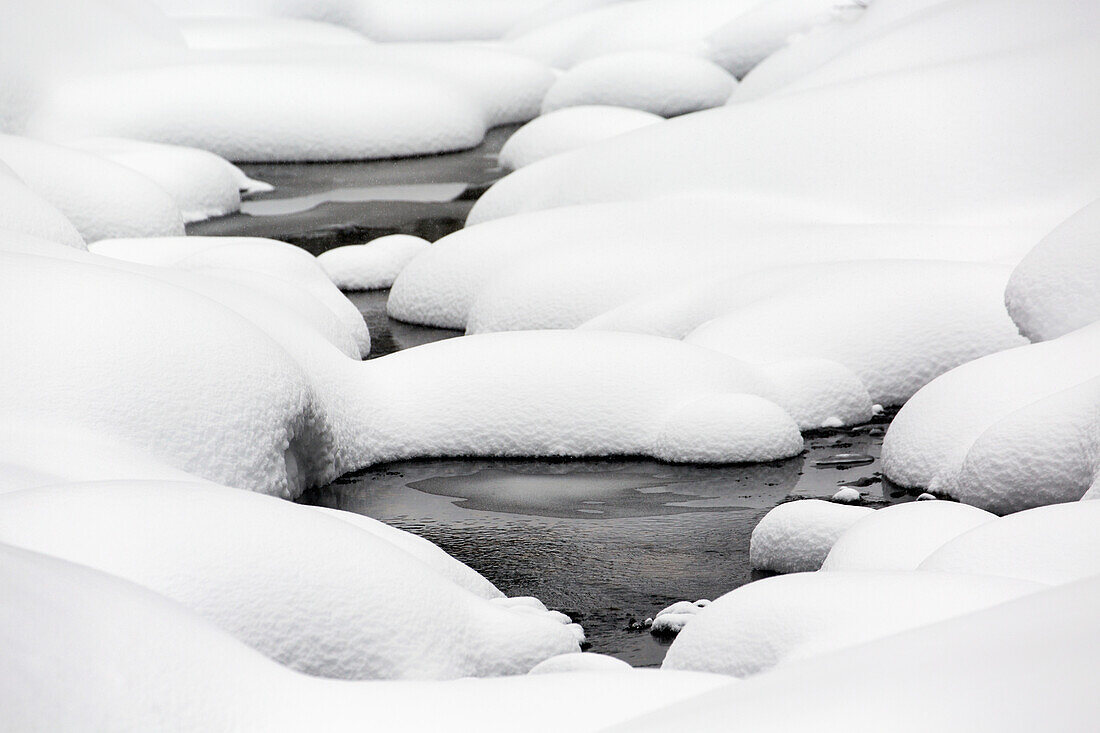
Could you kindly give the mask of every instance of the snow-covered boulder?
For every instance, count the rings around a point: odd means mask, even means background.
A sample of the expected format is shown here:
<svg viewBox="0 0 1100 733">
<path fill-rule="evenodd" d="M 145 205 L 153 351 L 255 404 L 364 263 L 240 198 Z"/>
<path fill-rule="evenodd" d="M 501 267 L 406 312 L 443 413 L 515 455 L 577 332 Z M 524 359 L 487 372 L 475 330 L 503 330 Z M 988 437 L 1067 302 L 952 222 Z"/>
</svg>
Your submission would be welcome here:
<svg viewBox="0 0 1100 733">
<path fill-rule="evenodd" d="M 86 249 L 86 245 L 81 235 L 74 226 L 56 206 L 30 189 L 11 168 L 0 161 L 0 229 L 11 232 L 48 240 L 80 250 Z"/>
<path fill-rule="evenodd" d="M 908 629 L 984 608 L 1042 589 L 1042 585 L 1020 580 L 959 574 L 906 571 L 896 572 L 802 573 L 766 579 L 746 584 L 717 599 L 684 628 L 669 649 L 662 667 L 666 669 L 705 671 L 744 677 L 762 672 L 791 659 L 807 657 L 853 646 Z"/>
<path fill-rule="evenodd" d="M 112 729 L 138 730 L 227 728 L 361 730 L 365 721 L 391 731 L 411 727 L 427 730 L 462 728 L 501 733 L 514 729 L 516 720 L 528 720 L 531 731 L 595 731 L 635 715 L 729 684 L 720 677 L 690 673 L 668 674 L 650 670 L 608 673 L 582 673 L 457 680 L 444 683 L 419 681 L 377 681 L 352 684 L 298 674 L 269 660 L 192 612 L 147 589 L 89 568 L 9 546 L 0 546 L 0 641 L 7 653 L 0 655 L 0 701 L 6 725 L 16 729 L 71 730 L 85 728 L 90 720 Z M 659 683 L 661 695 L 638 697 L 638 688 Z M 562 705 L 562 700 L 586 700 L 599 703 Z M 486 714 L 485 699 L 493 700 L 492 714 Z"/>
<path fill-rule="evenodd" d="M 909 400 L 892 422 L 884 440 L 882 455 L 886 476 L 902 486 L 924 488 L 997 513 L 1006 513 L 1057 502 L 1077 501 L 1093 483 L 1099 472 L 1100 426 L 1100 324 L 1093 324 L 1058 338 L 993 354 L 963 365 L 930 382 Z"/>
<path fill-rule="evenodd" d="M 154 181 L 129 168 L 88 152 L 18 136 L 0 135 L 0 158 L 33 190 L 61 210 L 88 242 L 111 237 L 171 236 L 184 234 L 182 214 L 174 199 Z"/>
<path fill-rule="evenodd" d="M 929 730 L 993 733 L 1009 730 L 1042 730 L 1051 728 L 1084 733 L 1100 713 L 1100 703 L 1093 694 L 1095 653 L 1100 637 L 1095 619 L 1100 610 L 1100 580 L 1095 578 L 1066 586 L 1044 590 L 982 610 L 957 616 L 812 659 L 801 659 L 733 686 L 716 690 L 632 719 L 610 729 L 617 733 L 645 733 L 674 730 L 717 731 L 733 729 L 777 733 L 799 730 L 842 733 L 854 730 L 917 733 Z M 842 693 L 836 687 L 856 681 L 874 681 L 874 694 Z M 797 704 L 790 703 L 793 689 L 799 691 Z"/>
<path fill-rule="evenodd" d="M 564 74 L 551 86 L 542 102 L 542 113 L 546 113 L 572 106 L 599 105 L 625 107 L 668 117 L 724 105 L 737 82 L 720 67 L 702 58 L 671 53 L 647 52 L 626 52 L 601 56 L 578 64 Z"/>
<path fill-rule="evenodd" d="M 923 570 L 1003 576 L 1050 584 L 1060 584 L 1100 575 L 1100 504 L 1093 502 L 1072 502 L 1035 508 L 1009 515 L 981 525 L 948 541 L 927 557 L 918 567 Z"/>
<path fill-rule="evenodd" d="M 314 675 L 351 679 L 384 678 L 450 678 L 524 673 L 539 662 L 554 655 L 578 650 L 578 629 L 547 613 L 519 613 L 495 605 L 460 586 L 378 534 L 320 512 L 271 497 L 198 483 L 99 482 L 9 493 L 1 497 L 0 541 L 91 566 L 150 588 L 185 605 L 263 653 L 292 668 Z"/>
<path fill-rule="evenodd" d="M 759 365 L 797 358 L 820 358 L 843 364 L 859 377 L 874 404 L 900 405 L 938 375 L 973 359 L 1026 343 L 1003 308 L 1003 291 L 1011 270 L 1005 266 L 987 264 L 881 260 L 826 265 L 792 279 L 791 284 L 775 286 L 772 292 L 705 323 L 689 334 L 685 340 Z"/>
<path fill-rule="evenodd" d="M 521 168 L 549 156 L 575 149 L 662 121 L 660 116 L 642 110 L 604 105 L 583 105 L 566 107 L 541 116 L 526 124 L 511 136 L 501 149 L 499 159 L 502 167 L 513 170 Z"/>
<path fill-rule="evenodd" d="M 995 519 L 997 515 L 963 504 L 944 501 L 918 501 L 886 507 L 862 518 L 846 530 L 833 545 L 821 567 L 822 571 L 915 570 L 925 558 L 946 542 L 980 525 Z"/>
<path fill-rule="evenodd" d="M 780 573 L 797 573 L 818 570 L 839 538 L 857 522 L 871 515 L 874 510 L 866 507 L 857 507 L 815 499 L 808 499 L 783 503 L 769 511 L 754 528 L 750 540 L 750 562 L 753 568 Z"/>
<path fill-rule="evenodd" d="M 630 672 L 633 668 L 628 663 L 611 656 L 594 653 L 569 653 L 552 657 L 539 663 L 527 673 L 533 675 L 583 672 Z"/>
<path fill-rule="evenodd" d="M 172 197 L 181 211 L 184 222 L 197 221 L 234 212 L 240 209 L 240 192 L 271 190 L 269 185 L 249 179 L 241 170 L 227 161 L 209 152 L 192 148 L 113 138 L 85 138 L 65 142 L 69 146 L 84 150 L 132 169 L 152 180 Z"/>
<path fill-rule="evenodd" d="M 1041 241 L 1018 265 L 1012 275 L 1005 292 L 1005 302 L 1010 314 L 1024 335 L 1034 341 L 1056 338 L 1100 319 L 1100 234 L 1100 201 L 1096 201 L 1072 216 Z"/>
<path fill-rule="evenodd" d="M 797 455 L 803 451 L 803 440 L 797 423 L 782 407 L 764 398 L 748 394 L 730 394 L 701 398 L 679 407 L 666 418 L 656 439 L 653 452 L 657 458 L 673 462 L 705 463 L 758 462 Z"/>
<path fill-rule="evenodd" d="M 327 251 L 318 256 L 317 261 L 336 287 L 344 291 L 368 290 L 389 288 L 402 269 L 415 257 L 430 247 L 429 241 L 414 236 L 397 234 L 378 238 L 365 244 L 341 246 Z"/>
<path fill-rule="evenodd" d="M 694 602 L 686 601 L 679 601 L 659 611 L 652 620 L 649 631 L 656 635 L 676 635 L 704 609 L 709 606 L 711 602 L 705 598 Z"/>
</svg>

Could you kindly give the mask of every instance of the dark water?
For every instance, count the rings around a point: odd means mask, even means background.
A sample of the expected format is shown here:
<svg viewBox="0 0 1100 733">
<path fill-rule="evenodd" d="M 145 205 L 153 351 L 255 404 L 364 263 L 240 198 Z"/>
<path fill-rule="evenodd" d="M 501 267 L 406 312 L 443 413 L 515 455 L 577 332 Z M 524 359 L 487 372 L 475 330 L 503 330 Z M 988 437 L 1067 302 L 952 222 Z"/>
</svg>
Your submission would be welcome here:
<svg viewBox="0 0 1100 733">
<path fill-rule="evenodd" d="M 793 497 L 829 497 L 842 485 L 858 485 L 871 503 L 908 499 L 882 484 L 878 463 L 885 419 L 873 425 L 807 435 L 807 453 L 784 462 L 716 467 L 669 465 L 646 459 L 565 460 L 428 460 L 376 466 L 307 493 L 301 501 L 354 511 L 426 537 L 483 574 L 509 595 L 534 595 L 584 625 L 592 650 L 612 654 L 637 665 L 659 665 L 668 644 L 633 626 L 675 601 L 713 598 L 752 579 L 747 552 L 752 528 L 769 509 Z M 356 163 L 245 165 L 248 174 L 275 185 L 276 191 L 251 198 L 242 213 L 190 226 L 191 234 L 273 237 L 295 243 L 316 254 L 341 244 L 362 242 L 391 233 L 409 233 L 433 240 L 459 229 L 478 195 L 501 174 L 495 156 L 512 129 L 495 129 L 480 148 L 462 153 L 403 160 Z M 372 358 L 461 333 L 414 326 L 392 320 L 385 314 L 386 291 L 347 294 L 363 315 L 372 333 Z"/>
</svg>

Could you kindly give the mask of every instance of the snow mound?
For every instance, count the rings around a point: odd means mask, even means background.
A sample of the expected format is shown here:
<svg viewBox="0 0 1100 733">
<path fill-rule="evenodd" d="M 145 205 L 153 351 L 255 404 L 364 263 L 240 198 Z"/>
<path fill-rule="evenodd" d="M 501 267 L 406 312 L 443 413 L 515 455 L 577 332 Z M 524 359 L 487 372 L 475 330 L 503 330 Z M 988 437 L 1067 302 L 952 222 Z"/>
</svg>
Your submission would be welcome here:
<svg viewBox="0 0 1100 733">
<path fill-rule="evenodd" d="M 737 82 L 720 67 L 704 59 L 681 54 L 647 51 L 608 54 L 579 63 L 564 74 L 551 86 L 542 103 L 543 114 L 568 107 L 588 105 L 605 105 L 630 108 L 668 117 L 724 105 Z"/>
<path fill-rule="evenodd" d="M 816 499 L 807 499 L 783 503 L 769 511 L 754 528 L 750 541 L 750 563 L 753 568 L 780 573 L 796 573 L 818 570 L 839 538 L 857 522 L 873 513 L 871 508 L 849 506 Z"/>
<path fill-rule="evenodd" d="M 589 105 L 566 107 L 536 118 L 515 132 L 504 145 L 500 153 L 500 163 L 505 168 L 515 170 L 550 156 L 578 148 L 661 121 L 662 117 L 645 111 L 612 106 Z"/>
<path fill-rule="evenodd" d="M 277 240 L 247 237 L 209 237 L 192 236 L 184 238 L 128 239 L 98 241 L 90 248 L 93 253 L 124 261 L 171 268 L 225 280 L 256 289 L 271 297 L 284 300 L 302 291 L 335 318 L 343 332 L 355 342 L 358 356 L 366 357 L 370 350 L 370 336 L 364 321 L 357 308 L 332 285 L 319 260 L 300 248 Z M 300 298 L 287 303 L 300 313 L 308 313 L 308 308 L 302 306 Z"/>
<path fill-rule="evenodd" d="M 1034 342 L 1056 338 L 1100 319 L 1100 290 L 1096 286 L 1100 281 L 1100 201 L 1096 201 L 1066 220 L 1036 246 L 1018 265 L 1012 275 L 1005 292 L 1005 301 L 1010 314 L 1022 333 Z"/>
<path fill-rule="evenodd" d="M 822 571 L 913 570 L 938 547 L 967 531 L 996 518 L 993 514 L 967 505 L 942 501 L 920 501 L 886 507 L 862 518 L 846 530 L 834 544 L 821 567 Z"/>
<path fill-rule="evenodd" d="M 183 220 L 188 223 L 239 211 L 241 191 L 263 190 L 264 184 L 247 178 L 242 171 L 225 160 L 211 153 L 197 149 L 113 138 L 86 138 L 65 142 L 69 146 L 92 153 L 134 170 L 152 180 L 171 196 L 182 213 Z"/>
<path fill-rule="evenodd" d="M 1100 505 L 1093 502 L 1073 502 L 1030 509 L 985 523 L 946 542 L 920 564 L 921 570 L 969 573 L 1015 578 L 1055 585 L 1100 575 Z"/>
<path fill-rule="evenodd" d="M 198 16 L 178 18 L 177 23 L 188 46 L 195 49 L 288 48 L 303 46 L 344 46 L 365 44 L 369 42 L 364 36 L 352 29 L 329 23 L 301 19 L 280 17 L 232 17 Z"/>
<path fill-rule="evenodd" d="M 676 637 L 663 662 L 662 669 L 703 671 L 744 677 L 768 670 L 781 662 L 834 651 L 1001 603 L 1041 589 L 1041 585 L 1020 580 L 947 573 L 928 573 L 915 571 L 869 572 L 804 573 L 765 579 L 744 585 L 715 600 Z"/>
<path fill-rule="evenodd" d="M 528 674 L 533 675 L 584 672 L 608 672 L 615 673 L 630 672 L 633 668 L 628 663 L 611 656 L 595 653 L 569 653 L 556 656 L 543 661 L 530 670 Z"/>
<path fill-rule="evenodd" d="M 1100 609 L 1100 579 L 1094 579 L 1038 592 L 996 606 L 924 626 L 813 659 L 802 660 L 730 687 L 699 695 L 613 727 L 615 733 L 685 730 L 699 731 L 750 730 L 765 733 L 785 733 L 798 730 L 843 733 L 854 730 L 917 733 L 928 730 L 996 732 L 1010 730 L 1085 730 L 1100 712 L 1100 705 L 1093 694 L 1095 655 L 1100 636 L 1094 620 Z M 875 693 L 854 706 L 851 694 L 838 694 L 835 684 L 823 684 L 823 680 L 839 682 L 876 680 Z M 791 704 L 792 689 L 800 691 L 797 704 Z"/>
<path fill-rule="evenodd" d="M 318 256 L 317 261 L 336 287 L 344 291 L 368 290 L 389 288 L 399 273 L 412 259 L 430 246 L 428 241 L 414 236 L 397 234 L 378 238 L 365 244 L 338 247 L 327 251 Z"/>
<path fill-rule="evenodd" d="M 0 220 L 4 231 L 28 235 L 61 244 L 79 250 L 86 250 L 86 245 L 81 235 L 65 215 L 51 203 L 30 189 L 11 168 L 0 161 Z"/>
<path fill-rule="evenodd" d="M 823 358 L 840 363 L 858 375 L 873 402 L 884 405 L 900 405 L 929 381 L 962 363 L 1025 343 L 1003 307 L 1003 292 L 1010 273 L 1009 267 L 987 264 L 883 260 L 846 263 L 816 268 L 813 273 L 791 278 L 793 282 L 710 321 L 690 333 L 684 340 L 758 364 L 797 358 Z"/>
<path fill-rule="evenodd" d="M 271 497 L 198 483 L 98 482 L 3 494 L 0 541 L 87 565 L 143 585 L 187 606 L 269 657 L 307 674 L 348 679 L 415 678 L 437 679 L 525 673 L 538 662 L 557 654 L 578 650 L 574 635 L 560 620 L 547 614 L 517 614 L 497 607 L 461 587 L 374 532 L 314 510 Z"/>
<path fill-rule="evenodd" d="M 666 418 L 657 436 L 653 452 L 657 458 L 671 462 L 704 463 L 758 462 L 793 456 L 803 452 L 803 442 L 799 427 L 784 409 L 764 398 L 748 394 L 729 394 L 701 398 L 679 407 Z"/>
<path fill-rule="evenodd" d="M 35 192 L 58 207 L 88 242 L 110 237 L 183 235 L 183 221 L 180 211 L 172 197 L 152 180 L 131 169 L 90 153 L 23 137 L 0 135 L 0 158 Z"/>
<path fill-rule="evenodd" d="M 831 497 L 830 501 L 846 504 L 852 504 L 859 503 L 863 497 L 857 488 L 851 487 L 844 487 L 839 490 Z"/>
<path fill-rule="evenodd" d="M 445 152 L 477 146 L 484 136 L 486 122 L 482 105 L 464 91 L 433 75 L 376 62 L 349 63 L 323 61 L 292 63 L 232 61 L 140 68 L 69 80 L 53 89 L 28 124 L 28 129 L 45 138 L 63 139 L 87 136 L 121 137 L 200 148 L 234 161 L 296 161 L 382 158 Z M 340 108 L 340 114 L 319 113 Z"/>
<path fill-rule="evenodd" d="M 650 628 L 651 633 L 658 635 L 676 635 L 704 609 L 712 603 L 706 599 L 701 599 L 695 602 L 679 601 L 659 611 L 653 619 Z"/>
<path fill-rule="evenodd" d="M 648 670 L 612 674 L 586 673 L 458 680 L 445 683 L 414 681 L 343 682 L 303 676 L 274 663 L 185 608 L 136 585 L 86 567 L 12 547 L 0 546 L 0 636 L 8 653 L 0 656 L 0 677 L 11 682 L 0 687 L 0 704 L 5 712 L 5 723 L 16 729 L 76 730 L 95 720 L 106 728 L 144 730 L 209 728 L 212 723 L 275 730 L 322 728 L 331 731 L 361 730 L 365 719 L 387 731 L 414 726 L 424 730 L 475 729 L 496 733 L 514 730 L 515 721 L 530 717 L 531 731 L 595 731 L 622 720 L 727 684 L 721 677 L 689 673 L 669 674 Z M 638 698 L 638 688 L 658 683 L 662 694 Z M 600 704 L 562 705 L 562 700 L 596 699 Z M 486 715 L 485 699 L 493 699 L 493 715 Z"/>
<path fill-rule="evenodd" d="M 835 0 L 773 0 L 757 5 L 715 31 L 706 38 L 710 59 L 738 78 L 742 78 L 758 64 L 773 53 L 787 44 L 790 38 L 832 20 L 838 8 L 856 4 L 853 0 L 846 3 Z"/>
<path fill-rule="evenodd" d="M 1093 324 L 1052 340 L 993 354 L 963 365 L 935 379 L 912 397 L 896 416 L 884 439 L 882 455 L 886 475 L 900 485 L 925 489 L 1001 514 L 1048 504 L 1078 500 L 1096 479 L 1100 412 L 1100 324 Z"/>
<path fill-rule="evenodd" d="M 476 204 L 468 220 L 471 224 L 538 209 L 711 190 L 847 212 L 851 221 L 1052 226 L 1093 199 L 1100 184 L 1100 143 L 1087 132 L 1100 123 L 1100 107 L 1079 103 L 1100 93 L 1100 77 L 1090 72 L 1100 63 L 1100 52 L 1087 31 L 1084 37 L 956 62 L 879 75 L 794 94 L 779 95 L 696 114 L 535 163 L 499 180 Z M 999 119 L 998 134 L 991 137 L 986 123 Z M 940 131 L 949 128 L 953 132 L 946 140 Z"/>
</svg>

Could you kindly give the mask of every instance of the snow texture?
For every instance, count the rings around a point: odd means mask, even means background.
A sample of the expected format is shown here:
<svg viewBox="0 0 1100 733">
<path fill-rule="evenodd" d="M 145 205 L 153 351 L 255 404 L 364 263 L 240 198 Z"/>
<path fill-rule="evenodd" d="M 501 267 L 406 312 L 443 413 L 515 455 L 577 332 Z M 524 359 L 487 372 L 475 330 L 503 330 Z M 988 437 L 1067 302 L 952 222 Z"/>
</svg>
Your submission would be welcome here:
<svg viewBox="0 0 1100 733">
<path fill-rule="evenodd" d="M 833 545 L 820 570 L 825 571 L 859 571 L 914 570 L 935 550 L 948 541 L 978 526 L 997 518 L 994 514 L 967 505 L 943 501 L 918 501 L 886 507 L 862 518 L 846 530 Z"/>
<path fill-rule="evenodd" d="M 659 611 L 653 619 L 650 628 L 651 633 L 659 635 L 670 635 L 677 634 L 704 609 L 712 603 L 705 598 L 694 602 L 686 601 L 679 601 Z"/>
<path fill-rule="evenodd" d="M 1014 578 L 1055 585 L 1100 575 L 1100 504 L 1093 502 L 1073 502 L 1030 509 L 985 523 L 943 544 L 920 564 L 920 570 L 982 574 Z"/>
<path fill-rule="evenodd" d="M 79 250 L 86 250 L 86 245 L 80 233 L 57 207 L 30 189 L 11 168 L 0 161 L 0 219 L 3 231 L 33 236 L 55 242 Z"/>
<path fill-rule="evenodd" d="M 365 44 L 369 42 L 363 35 L 351 29 L 330 23 L 283 17 L 234 17 L 199 16 L 178 18 L 177 23 L 188 46 L 195 49 L 290 48 L 305 46 L 341 46 Z"/>
<path fill-rule="evenodd" d="M 557 79 L 547 92 L 542 104 L 542 113 L 548 113 L 572 106 L 599 105 L 624 107 L 669 117 L 719 106 L 727 101 L 736 84 L 735 80 L 720 67 L 704 59 L 673 53 L 647 51 L 606 54 L 577 64 Z"/>
<path fill-rule="evenodd" d="M 1012 275 L 1005 293 L 1005 301 L 1010 314 L 1022 333 L 1033 341 L 1041 341 L 1061 336 L 1100 319 L 1100 227 L 1100 200 L 1072 216 L 1041 241 L 1018 265 Z"/>
<path fill-rule="evenodd" d="M 578 148 L 643 127 L 660 122 L 662 118 L 657 115 L 640 110 L 604 105 L 587 105 L 566 107 L 543 115 L 526 124 L 512 135 L 501 149 L 499 159 L 502 167 L 512 170 L 518 169 L 547 157 Z"/>
<path fill-rule="evenodd" d="M 875 512 L 871 508 L 849 506 L 816 499 L 806 499 L 783 503 L 769 511 L 754 528 L 750 540 L 750 562 L 753 568 L 780 573 L 797 573 L 818 570 L 839 538 L 857 522 Z"/>
<path fill-rule="evenodd" d="M 365 244 L 341 246 L 327 251 L 318 256 L 317 261 L 336 287 L 344 291 L 357 291 L 389 288 L 399 273 L 412 259 L 430 246 L 428 241 L 414 236 L 397 234 L 378 238 Z"/>
<path fill-rule="evenodd" d="M 843 487 L 834 494 L 830 500 L 836 502 L 847 504 L 855 504 L 861 501 L 862 496 L 858 489 L 851 487 Z"/>
<path fill-rule="evenodd" d="M 666 418 L 657 437 L 653 452 L 656 457 L 669 461 L 699 463 L 758 462 L 794 456 L 803 451 L 803 441 L 798 425 L 785 410 L 769 400 L 751 394 L 730 394 L 700 398 L 679 407 Z"/>
<path fill-rule="evenodd" d="M 627 663 L 614 657 L 595 653 L 569 653 L 556 656 L 543 661 L 530 670 L 528 674 L 533 675 L 553 674 L 583 672 L 608 672 L 615 673 L 630 672 L 633 668 Z"/>
<path fill-rule="evenodd" d="M 915 394 L 897 414 L 884 439 L 882 458 L 886 476 L 902 486 L 923 488 L 1001 514 L 1080 498 L 1098 477 L 1100 449 L 1100 324 L 1093 324 L 1058 338 L 993 354 L 963 365 L 937 378 Z"/>
<path fill-rule="evenodd" d="M 1044 586 L 1020 580 L 949 573 L 929 573 L 917 571 L 869 572 L 801 573 L 751 582 L 718 598 L 685 627 L 669 649 L 661 668 L 711 672 L 743 677 L 763 672 L 782 662 L 830 652 L 987 607 L 1039 590 Z"/>
</svg>

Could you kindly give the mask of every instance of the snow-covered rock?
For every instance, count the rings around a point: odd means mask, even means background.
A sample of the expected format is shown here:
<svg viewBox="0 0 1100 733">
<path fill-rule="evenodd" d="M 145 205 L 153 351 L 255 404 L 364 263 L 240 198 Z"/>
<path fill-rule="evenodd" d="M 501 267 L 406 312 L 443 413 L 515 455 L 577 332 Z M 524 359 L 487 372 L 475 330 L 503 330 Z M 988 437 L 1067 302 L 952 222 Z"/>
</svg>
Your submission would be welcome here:
<svg viewBox="0 0 1100 733">
<path fill-rule="evenodd" d="M 995 515 L 967 505 L 943 501 L 919 501 L 889 506 L 864 517 L 847 529 L 833 545 L 821 567 L 822 571 L 915 570 L 932 552 L 948 541 L 980 525 L 995 519 Z"/>
<path fill-rule="evenodd" d="M 543 661 L 530 670 L 529 674 L 534 675 L 585 672 L 630 672 L 633 668 L 628 663 L 611 656 L 595 653 L 569 653 L 556 656 Z"/>
<path fill-rule="evenodd" d="M 86 245 L 81 235 L 74 226 L 57 207 L 30 189 L 11 168 L 0 161 L 0 229 L 51 241 L 80 250 L 86 249 Z"/>
<path fill-rule="evenodd" d="M 755 395 L 745 394 L 729 394 L 701 398 L 679 407 L 666 418 L 656 439 L 653 452 L 657 458 L 674 462 L 706 463 L 757 462 L 793 456 L 803 452 L 803 442 L 799 426 L 785 410 L 773 402 Z"/>
<path fill-rule="evenodd" d="M 902 486 L 924 488 L 997 513 L 1006 513 L 1057 502 L 1077 501 L 1094 482 L 1100 469 L 1100 324 L 1089 325 L 1058 338 L 993 354 L 955 368 L 918 391 L 897 414 L 885 436 L 882 452 L 885 474 Z"/>
<path fill-rule="evenodd" d="M 661 116 L 640 110 L 604 105 L 587 105 L 566 107 L 541 116 L 526 124 L 511 136 L 500 151 L 499 160 L 504 168 L 515 170 L 552 155 L 578 148 L 661 121 Z"/>
<path fill-rule="evenodd" d="M 81 563 L 151 588 L 196 611 L 256 649 L 290 667 L 314 675 L 351 679 L 384 678 L 450 678 L 524 673 L 539 662 L 554 655 L 578 650 L 575 632 L 549 613 L 519 614 L 494 605 L 458 585 L 375 532 L 364 531 L 355 524 L 271 497 L 198 483 L 100 482 L 3 494 L 0 541 Z"/>
<path fill-rule="evenodd" d="M 744 585 L 715 600 L 684 628 L 670 647 L 662 666 L 666 669 L 705 671 L 744 677 L 768 670 L 779 663 L 833 651 L 1001 603 L 1041 589 L 1041 585 L 1021 580 L 947 573 L 869 571 L 846 573 L 802 573 L 766 579 Z"/>
<path fill-rule="evenodd" d="M 1055 729 L 1085 733 L 1100 711 L 1100 704 L 1092 693 L 1100 633 L 1093 621 L 1100 610 L 1100 580 L 1094 578 L 1071 585 L 1045 590 L 986 609 L 933 623 L 812 659 L 802 659 L 731 686 L 670 705 L 655 713 L 642 714 L 611 729 L 616 733 L 680 730 L 717 731 L 733 729 L 780 733 L 798 730 L 844 733 L 854 730 L 917 733 L 929 730 L 992 733 L 1009 730 Z M 874 681 L 874 694 L 861 695 L 859 705 L 836 687 L 855 681 Z M 799 691 L 797 704 L 791 704 L 792 689 Z"/>
<path fill-rule="evenodd" d="M 167 236 L 183 234 L 183 218 L 175 200 L 153 180 L 129 168 L 88 152 L 18 136 L 0 135 L 0 158 L 33 190 L 61 210 L 87 241 L 116 237 Z"/>
<path fill-rule="evenodd" d="M 1035 342 L 1055 338 L 1100 319 L 1100 227 L 1100 201 L 1096 201 L 1072 216 L 1041 241 L 1018 265 L 1012 275 L 1005 292 L 1005 301 L 1009 312 L 1023 334 Z"/>
<path fill-rule="evenodd" d="M 153 730 L 171 728 L 243 727 L 270 730 L 321 728 L 333 731 L 361 730 L 365 721 L 391 731 L 411 727 L 429 730 L 464 728 L 500 733 L 514 729 L 516 720 L 528 720 L 531 731 L 597 731 L 615 722 L 729 684 L 720 677 L 690 673 L 668 674 L 650 670 L 608 674 L 583 673 L 458 680 L 444 683 L 416 681 L 379 681 L 352 684 L 300 675 L 269 660 L 195 614 L 146 589 L 86 567 L 16 548 L 0 545 L 0 641 L 7 653 L 0 655 L 0 703 L 8 726 L 17 729 L 71 730 L 85 728 L 90 720 L 112 729 Z M 658 683 L 662 694 L 639 697 L 638 688 Z M 587 700 L 594 703 L 562 705 L 562 700 Z M 492 714 L 486 714 L 485 699 L 493 699 Z"/>
<path fill-rule="evenodd" d="M 636 51 L 603 55 L 580 63 L 570 69 L 551 86 L 542 102 L 542 112 L 547 113 L 567 107 L 589 105 L 605 105 L 631 108 L 667 117 L 725 105 L 737 82 L 720 67 L 704 59 L 692 56 L 664 52 Z"/>
<path fill-rule="evenodd" d="M 694 602 L 686 601 L 679 601 L 663 609 L 656 614 L 650 626 L 651 633 L 659 635 L 676 635 L 704 609 L 712 603 L 705 598 Z"/>
<path fill-rule="evenodd" d="M 1100 574 L 1100 504 L 1093 502 L 1072 502 L 1035 508 L 1009 515 L 981 525 L 948 541 L 928 556 L 918 567 L 923 570 L 1002 576 L 1049 584 L 1062 584 Z"/>
<path fill-rule="evenodd" d="M 239 168 L 211 153 L 199 149 L 113 138 L 86 138 L 65 142 L 69 146 L 90 152 L 132 169 L 152 180 L 173 198 L 180 210 L 185 222 L 197 221 L 234 212 L 240 209 L 240 192 L 245 191 L 271 190 L 267 184 L 249 179 Z"/>
<path fill-rule="evenodd" d="M 378 238 L 365 244 L 341 246 L 327 251 L 318 256 L 317 261 L 337 288 L 346 291 L 368 290 L 389 288 L 399 273 L 411 260 L 430 246 L 428 241 L 414 236 L 397 234 Z"/>
<path fill-rule="evenodd" d="M 875 510 L 865 507 L 856 507 L 815 499 L 808 499 L 783 503 L 769 511 L 754 528 L 750 540 L 750 562 L 753 568 L 780 573 L 796 573 L 818 570 L 839 538 L 857 522 L 871 515 Z"/>
<path fill-rule="evenodd" d="M 859 503 L 862 498 L 860 491 L 856 488 L 848 486 L 840 489 L 831 497 L 830 501 L 846 504 L 852 504 Z"/>
</svg>

